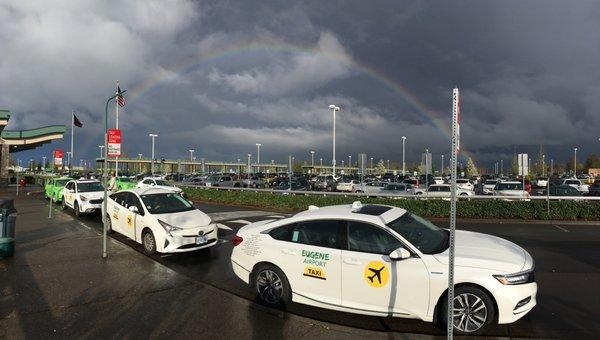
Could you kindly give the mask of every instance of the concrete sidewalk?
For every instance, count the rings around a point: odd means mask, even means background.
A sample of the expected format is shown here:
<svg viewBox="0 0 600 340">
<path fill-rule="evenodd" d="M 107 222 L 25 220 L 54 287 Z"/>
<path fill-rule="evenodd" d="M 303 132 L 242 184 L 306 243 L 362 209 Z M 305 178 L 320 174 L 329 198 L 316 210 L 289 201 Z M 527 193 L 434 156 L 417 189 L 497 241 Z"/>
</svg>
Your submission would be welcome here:
<svg viewBox="0 0 600 340">
<path fill-rule="evenodd" d="M 187 278 L 161 265 L 133 249 L 110 238 L 108 243 L 109 259 L 101 259 L 101 234 L 55 208 L 52 219 L 48 219 L 48 204 L 29 196 L 22 192 L 14 202 L 18 212 L 14 258 L 0 260 L 0 339 L 73 338 L 239 338 L 243 339 L 318 338 L 432 338 L 413 334 L 394 334 L 361 330 L 320 322 L 266 307 Z M 0 193 L 5 196 L 14 192 L 12 188 Z"/>
</svg>

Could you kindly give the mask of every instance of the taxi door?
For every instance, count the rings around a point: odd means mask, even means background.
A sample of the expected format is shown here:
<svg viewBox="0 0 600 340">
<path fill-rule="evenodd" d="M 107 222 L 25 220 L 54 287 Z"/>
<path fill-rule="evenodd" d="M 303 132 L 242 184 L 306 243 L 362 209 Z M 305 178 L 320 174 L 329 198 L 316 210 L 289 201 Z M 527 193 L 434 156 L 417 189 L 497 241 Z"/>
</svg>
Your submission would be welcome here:
<svg viewBox="0 0 600 340">
<path fill-rule="evenodd" d="M 387 255 L 402 246 L 401 242 L 382 228 L 365 223 L 348 221 L 348 248 L 342 250 L 342 302 L 345 307 L 368 313 L 384 313 L 390 315 L 425 315 L 429 304 L 429 276 L 426 268 L 422 260 L 416 257 L 393 262 Z"/>
<path fill-rule="evenodd" d="M 143 208 L 139 199 L 136 195 L 130 192 L 126 192 L 126 208 L 123 209 L 123 218 L 122 225 L 123 227 L 122 234 L 136 241 L 136 226 L 141 225 L 144 212 Z M 128 209 L 132 206 L 135 206 L 138 210 L 138 212 L 133 212 Z"/>
<path fill-rule="evenodd" d="M 74 203 L 76 198 L 75 183 L 76 182 L 69 182 L 65 187 L 63 200 L 64 200 L 66 205 L 72 208 L 74 207 Z"/>
<path fill-rule="evenodd" d="M 276 239 L 284 242 L 277 242 L 278 257 L 276 263 L 281 268 L 288 279 L 293 293 L 305 299 L 340 306 L 341 302 L 341 293 L 340 289 L 341 279 L 340 221 L 335 220 L 319 220 L 302 222 L 279 228 L 280 233 L 270 235 Z"/>
</svg>

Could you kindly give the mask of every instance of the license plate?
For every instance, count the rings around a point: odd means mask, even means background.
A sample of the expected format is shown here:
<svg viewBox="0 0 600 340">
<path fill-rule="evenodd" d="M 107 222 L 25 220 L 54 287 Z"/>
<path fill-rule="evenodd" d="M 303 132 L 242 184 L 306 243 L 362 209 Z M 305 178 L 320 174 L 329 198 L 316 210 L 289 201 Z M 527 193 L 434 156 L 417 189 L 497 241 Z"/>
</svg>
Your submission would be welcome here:
<svg viewBox="0 0 600 340">
<path fill-rule="evenodd" d="M 199 245 L 207 243 L 207 237 L 204 235 L 199 235 L 197 236 L 196 237 L 196 244 Z"/>
</svg>

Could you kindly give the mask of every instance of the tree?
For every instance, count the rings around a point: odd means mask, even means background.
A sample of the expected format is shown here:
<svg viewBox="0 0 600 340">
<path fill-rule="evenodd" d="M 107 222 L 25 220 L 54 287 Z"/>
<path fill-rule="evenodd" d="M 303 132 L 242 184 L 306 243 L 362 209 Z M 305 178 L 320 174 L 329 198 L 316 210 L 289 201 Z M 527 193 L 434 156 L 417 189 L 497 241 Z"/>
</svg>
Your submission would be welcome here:
<svg viewBox="0 0 600 340">
<path fill-rule="evenodd" d="M 519 173 L 519 169 L 518 158 L 517 154 L 515 153 L 511 161 L 511 165 L 510 170 L 512 175 L 516 175 Z"/>
<path fill-rule="evenodd" d="M 477 169 L 471 157 L 470 156 L 467 160 L 467 163 L 465 171 L 467 176 L 471 176 L 479 174 L 478 173 Z"/>
<path fill-rule="evenodd" d="M 377 164 L 375 168 L 377 174 L 384 175 L 386 172 L 386 166 L 383 160 L 380 160 Z"/>
<path fill-rule="evenodd" d="M 600 157 L 599 157 L 595 154 L 591 154 L 586 158 L 585 168 L 589 170 L 591 168 L 600 168 Z"/>
</svg>

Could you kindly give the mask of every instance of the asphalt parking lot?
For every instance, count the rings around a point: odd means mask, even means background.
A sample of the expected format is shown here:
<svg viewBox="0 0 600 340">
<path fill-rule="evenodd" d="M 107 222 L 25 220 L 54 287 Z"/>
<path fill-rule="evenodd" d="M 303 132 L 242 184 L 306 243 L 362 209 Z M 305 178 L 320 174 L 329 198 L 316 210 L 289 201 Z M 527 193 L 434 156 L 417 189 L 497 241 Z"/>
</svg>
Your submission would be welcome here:
<svg viewBox="0 0 600 340">
<path fill-rule="evenodd" d="M 507 239 L 525 248 L 535 258 L 536 270 L 536 280 L 539 286 L 538 303 L 534 310 L 514 324 L 496 326 L 488 332 L 490 336 L 531 337 L 540 338 L 591 338 L 600 332 L 600 296 L 597 292 L 600 282 L 600 225 L 515 223 L 498 221 L 472 222 L 458 220 L 459 229 L 488 233 Z M 219 230 L 221 242 L 210 250 L 179 254 L 153 256 L 154 260 L 194 280 L 205 283 L 249 300 L 256 299 L 251 290 L 233 274 L 229 260 L 232 249 L 230 240 L 239 228 L 251 222 L 269 218 L 284 218 L 286 214 L 242 207 L 207 204 L 196 201 L 196 206 L 227 227 Z M 441 335 L 445 332 L 428 323 L 416 320 L 365 316 L 326 310 L 295 304 L 287 310 L 292 313 L 323 321 L 370 330 L 404 332 Z M 99 214 L 80 218 L 85 225 L 100 230 L 102 226 Z M 112 233 L 112 237 L 141 252 L 143 247 L 120 235 Z M 447 227 L 447 221 L 435 221 L 438 226 Z"/>
</svg>

